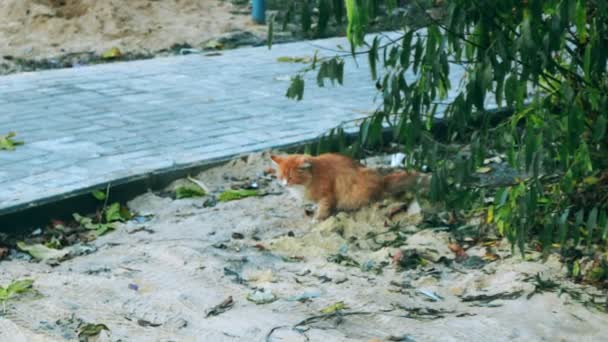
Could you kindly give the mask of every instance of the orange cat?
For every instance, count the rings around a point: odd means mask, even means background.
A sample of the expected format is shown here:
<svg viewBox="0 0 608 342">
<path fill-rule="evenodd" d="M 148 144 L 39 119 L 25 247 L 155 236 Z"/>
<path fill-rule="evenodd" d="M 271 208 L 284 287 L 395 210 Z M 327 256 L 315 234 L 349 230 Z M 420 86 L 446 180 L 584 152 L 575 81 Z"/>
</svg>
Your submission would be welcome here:
<svg viewBox="0 0 608 342">
<path fill-rule="evenodd" d="M 315 221 L 326 219 L 333 210 L 355 210 L 387 195 L 396 195 L 414 187 L 418 182 L 419 174 L 402 171 L 383 176 L 376 171 L 365 167 L 351 158 L 337 154 L 323 154 L 316 157 L 295 154 L 283 157 L 274 155 L 270 157 L 278 167 L 278 178 L 284 186 L 291 188 L 301 187 L 306 198 L 318 204 L 318 208 L 315 217 Z M 428 178 L 422 178 L 422 182 L 428 184 Z"/>
</svg>

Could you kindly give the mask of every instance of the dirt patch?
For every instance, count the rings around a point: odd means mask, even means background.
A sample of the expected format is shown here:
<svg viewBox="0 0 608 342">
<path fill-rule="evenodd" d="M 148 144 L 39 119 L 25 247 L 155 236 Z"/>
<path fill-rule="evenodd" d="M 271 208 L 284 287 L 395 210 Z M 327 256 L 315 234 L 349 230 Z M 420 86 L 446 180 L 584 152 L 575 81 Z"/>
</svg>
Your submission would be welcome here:
<svg viewBox="0 0 608 342">
<path fill-rule="evenodd" d="M 8 261 L 3 261 L 0 270 L 0 285 L 4 286 L 15 279 L 31 278 L 40 297 L 9 300 L 0 323 L 0 340 L 8 340 L 2 334 L 7 331 L 23 340 L 77 340 L 78 331 L 84 324 L 102 324 L 108 328 L 106 340 L 255 341 L 368 341 L 372 340 L 435 341 L 485 341 L 600 340 L 608 331 L 608 315 L 597 308 L 606 307 L 606 295 L 596 289 L 571 283 L 566 278 L 567 269 L 555 255 L 542 263 L 540 253 L 530 251 L 524 260 L 512 254 L 508 243 L 500 240 L 474 245 L 466 250 L 470 261 L 458 261 L 451 245 L 458 242 L 455 233 L 443 226 L 423 228 L 418 202 L 385 201 L 352 213 L 341 213 L 315 226 L 307 214 L 309 207 L 278 186 L 266 169 L 271 165 L 267 154 L 256 154 L 201 173 L 194 178 L 210 190 L 207 196 L 176 200 L 170 195 L 180 181 L 158 193 L 148 193 L 134 199 L 127 206 L 138 215 L 94 241 L 95 252 L 66 260 L 55 266 L 30 261 L 21 253 L 12 251 Z M 225 202 L 208 201 L 224 191 L 252 187 L 252 182 L 263 195 Z"/>
<path fill-rule="evenodd" d="M 186 44 L 197 46 L 206 41 L 227 32 L 236 31 L 245 31 L 264 32 L 266 28 L 252 24 L 249 14 L 242 14 L 230 1 L 212 0 L 102 0 L 3 0 L 0 9 L 0 50 L 4 56 L 11 56 L 15 58 L 46 58 L 71 53 L 93 52 L 99 54 L 113 47 L 117 47 L 123 51 L 133 53 L 148 53 L 166 49 L 175 44 Z"/>
</svg>

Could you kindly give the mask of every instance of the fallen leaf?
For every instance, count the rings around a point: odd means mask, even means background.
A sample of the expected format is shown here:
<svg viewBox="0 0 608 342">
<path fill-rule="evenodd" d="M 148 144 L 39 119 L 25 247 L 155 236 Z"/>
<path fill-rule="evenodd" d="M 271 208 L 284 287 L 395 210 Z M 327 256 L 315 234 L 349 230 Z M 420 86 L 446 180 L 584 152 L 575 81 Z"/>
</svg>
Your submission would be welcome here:
<svg viewBox="0 0 608 342">
<path fill-rule="evenodd" d="M 13 139 L 16 135 L 16 133 L 14 132 L 10 132 L 4 136 L 0 136 L 0 150 L 4 150 L 11 151 L 15 150 L 16 146 L 22 145 L 25 143 L 22 141 L 16 141 Z"/>
<path fill-rule="evenodd" d="M 259 194 L 258 190 L 251 190 L 242 189 L 238 190 L 229 190 L 225 191 L 219 195 L 218 200 L 218 201 L 223 202 L 224 202 L 241 199 L 247 197 L 258 196 Z"/>
<path fill-rule="evenodd" d="M 487 213 L 486 223 L 488 224 L 492 223 L 492 222 L 494 218 L 494 207 L 492 206 L 490 206 Z"/>
<path fill-rule="evenodd" d="M 16 295 L 29 291 L 32 287 L 34 281 L 30 279 L 24 279 L 22 280 L 17 280 L 12 282 L 5 288 L 0 286 L 0 301 L 5 301 L 12 298 Z"/>
<path fill-rule="evenodd" d="M 70 252 L 66 250 L 60 250 L 49 248 L 41 244 L 28 245 L 24 242 L 18 242 L 17 247 L 22 251 L 26 252 L 39 261 L 60 260 L 66 257 Z"/>
<path fill-rule="evenodd" d="M 399 250 L 396 251 L 395 254 L 392 255 L 392 260 L 393 264 L 394 264 L 398 265 L 403 257 L 403 251 L 399 249 Z"/>
<path fill-rule="evenodd" d="M 122 56 L 122 53 L 119 48 L 115 47 L 113 47 L 107 50 L 102 54 L 102 58 L 105 59 L 113 59 L 118 58 Z"/>
<path fill-rule="evenodd" d="M 310 63 L 312 62 L 312 58 L 307 56 L 303 57 L 295 57 L 283 56 L 277 58 L 277 62 L 286 63 Z"/>
<path fill-rule="evenodd" d="M 489 172 L 492 171 L 492 168 L 488 166 L 484 166 L 486 167 L 481 167 L 476 170 L 477 173 L 481 173 L 484 174 Z"/>
<path fill-rule="evenodd" d="M 175 190 L 175 195 L 177 199 L 189 198 L 198 197 L 202 197 L 206 195 L 206 192 L 199 185 L 195 184 L 184 184 L 186 185 L 178 186 Z"/>
<path fill-rule="evenodd" d="M 325 309 L 320 310 L 321 313 L 326 314 L 330 314 L 343 310 L 348 309 L 347 305 L 342 301 L 338 301 L 340 302 L 337 302 L 324 308 Z"/>
<path fill-rule="evenodd" d="M 387 212 L 387 216 L 390 220 L 391 219 L 396 215 L 401 212 L 405 211 L 408 209 L 408 205 L 404 203 L 401 204 L 389 210 L 388 214 Z"/>
<path fill-rule="evenodd" d="M 121 207 L 119 203 L 113 203 L 106 209 L 105 214 L 105 219 L 107 223 L 112 222 L 121 221 L 122 219 L 121 212 Z"/>
<path fill-rule="evenodd" d="M 205 44 L 205 48 L 210 49 L 214 49 L 219 50 L 223 49 L 223 44 L 217 40 L 214 39 L 209 41 Z"/>
<path fill-rule="evenodd" d="M 82 326 L 78 335 L 80 338 L 85 337 L 91 337 L 96 336 L 103 330 L 109 331 L 109 328 L 104 324 L 87 324 L 83 326 Z"/>
<path fill-rule="evenodd" d="M 598 183 L 599 181 L 599 179 L 597 177 L 589 176 L 585 178 L 584 177 L 583 181 L 585 184 L 590 185 L 594 185 Z"/>
<path fill-rule="evenodd" d="M 468 256 L 466 252 L 459 244 L 453 243 L 449 243 L 448 245 L 448 249 L 454 253 L 456 257 L 457 261 L 460 260 L 467 258 Z"/>
<path fill-rule="evenodd" d="M 253 246 L 255 247 L 255 248 L 261 251 L 264 251 L 268 249 L 262 244 L 259 244 L 259 243 Z"/>
<path fill-rule="evenodd" d="M 9 249 L 5 247 L 0 247 L 0 260 L 4 259 L 5 258 L 9 255 Z"/>
<path fill-rule="evenodd" d="M 234 306 L 234 304 L 232 296 L 229 296 L 229 297 L 219 304 L 215 306 L 212 308 L 207 312 L 205 317 L 214 316 L 216 316 L 229 310 Z"/>
<path fill-rule="evenodd" d="M 95 190 L 90 194 L 93 194 L 91 195 L 97 199 L 97 200 L 102 201 L 106 199 L 106 192 L 102 190 Z"/>
<path fill-rule="evenodd" d="M 140 319 L 137 320 L 138 325 L 142 326 L 143 327 L 158 327 L 162 325 L 163 324 L 158 323 L 154 323 L 146 320 Z"/>
</svg>

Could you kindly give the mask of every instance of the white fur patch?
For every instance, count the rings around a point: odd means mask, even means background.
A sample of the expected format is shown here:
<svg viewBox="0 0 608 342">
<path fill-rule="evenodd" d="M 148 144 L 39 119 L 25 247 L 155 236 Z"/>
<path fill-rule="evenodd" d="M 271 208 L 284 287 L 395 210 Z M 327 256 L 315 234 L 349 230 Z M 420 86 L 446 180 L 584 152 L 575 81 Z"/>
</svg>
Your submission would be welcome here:
<svg viewBox="0 0 608 342">
<path fill-rule="evenodd" d="M 304 201 L 305 199 L 305 187 L 301 185 L 292 185 L 287 187 L 287 189 L 292 197 L 295 197 L 296 199 Z"/>
<path fill-rule="evenodd" d="M 402 153 L 396 153 L 391 156 L 391 167 L 399 167 L 403 166 L 403 163 L 406 157 L 406 155 Z"/>
</svg>

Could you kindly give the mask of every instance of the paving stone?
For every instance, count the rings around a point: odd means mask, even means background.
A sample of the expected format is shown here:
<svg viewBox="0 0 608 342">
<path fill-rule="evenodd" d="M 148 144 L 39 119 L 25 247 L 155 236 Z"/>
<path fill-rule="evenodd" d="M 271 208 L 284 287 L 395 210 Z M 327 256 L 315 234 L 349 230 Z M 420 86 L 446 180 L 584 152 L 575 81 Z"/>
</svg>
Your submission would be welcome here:
<svg viewBox="0 0 608 342">
<path fill-rule="evenodd" d="M 11 153 L 0 151 L 0 214 L 31 202 L 38 202 L 114 180 L 182 165 L 196 165 L 234 155 L 310 140 L 338 124 L 371 113 L 379 104 L 367 63 L 367 58 L 358 58 L 358 67 L 347 57 L 343 86 L 316 87 L 315 74 L 306 75 L 305 100 L 300 102 L 285 98 L 289 77 L 300 70 L 303 65 L 276 62 L 279 56 L 312 56 L 315 49 L 307 42 L 275 45 L 270 52 L 266 47 L 246 48 L 222 52 L 222 56 L 206 57 L 191 55 L 98 65 L 73 69 L 61 69 L 0 77 L 0 134 L 15 130 L 26 145 Z M 349 45 L 343 37 L 314 41 L 315 46 L 334 48 L 338 44 Z M 456 69 L 451 82 L 456 85 L 463 74 L 461 69 Z M 321 55 L 332 55 L 327 51 L 321 50 Z"/>
</svg>

